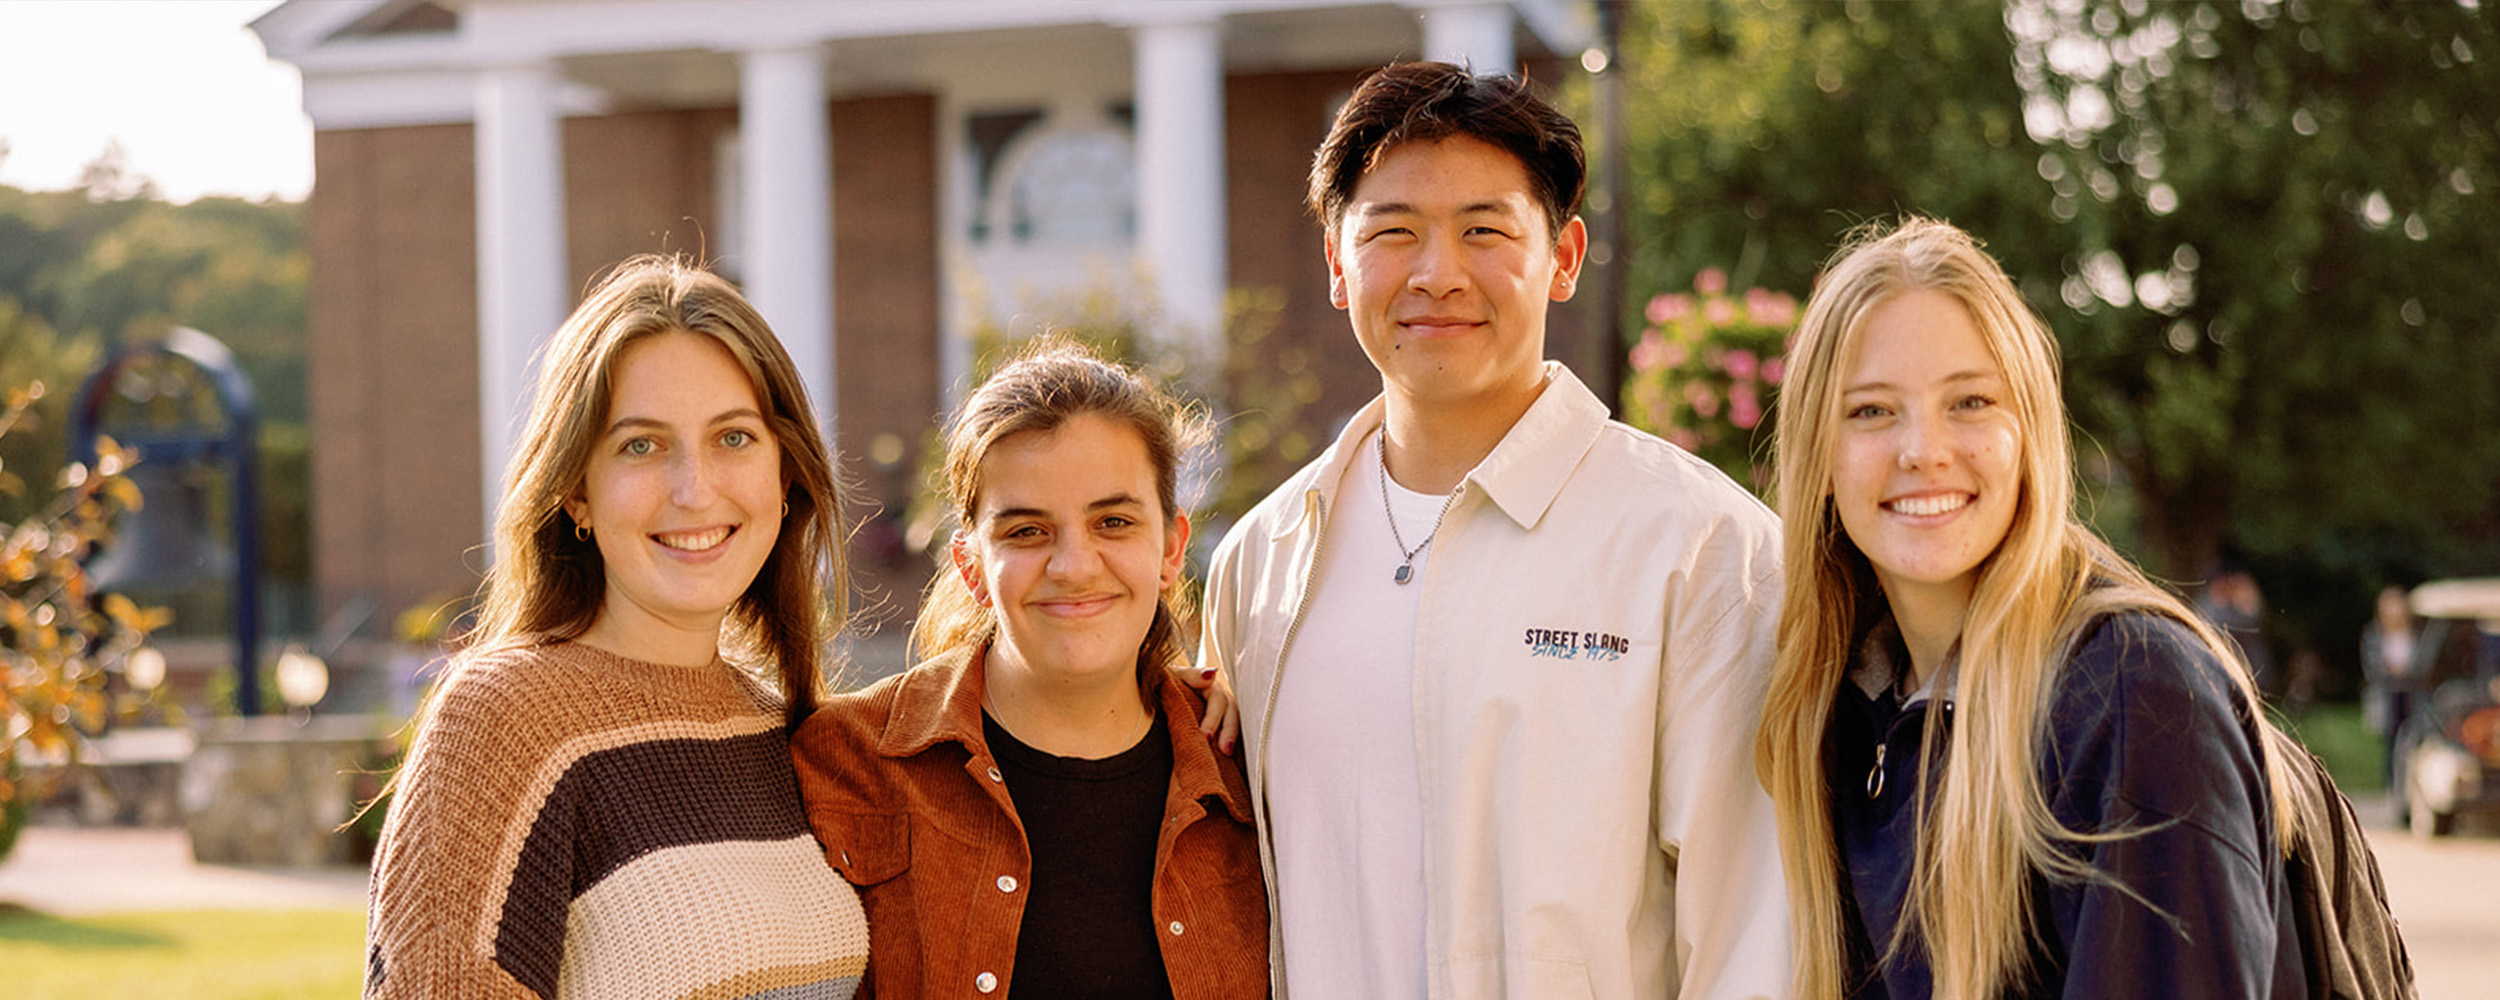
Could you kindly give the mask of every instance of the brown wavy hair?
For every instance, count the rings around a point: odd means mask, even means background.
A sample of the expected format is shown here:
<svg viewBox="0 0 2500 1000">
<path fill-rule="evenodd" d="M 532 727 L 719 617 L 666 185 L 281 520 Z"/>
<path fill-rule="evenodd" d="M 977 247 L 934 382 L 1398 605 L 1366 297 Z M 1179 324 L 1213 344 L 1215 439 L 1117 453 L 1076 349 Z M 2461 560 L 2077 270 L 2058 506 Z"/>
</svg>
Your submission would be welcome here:
<svg viewBox="0 0 2500 1000">
<path fill-rule="evenodd" d="M 844 495 L 802 380 L 787 351 L 755 308 L 728 281 L 678 256 L 641 255 L 619 263 L 598 282 L 544 348 L 535 393 L 506 476 L 505 497 L 496 517 L 492 563 L 482 586 L 476 625 L 464 640 L 471 651 L 572 640 L 595 623 L 605 592 L 604 567 L 594 540 L 581 539 L 562 504 L 583 490 L 589 459 L 609 415 L 617 359 L 629 345 L 646 338 L 680 331 L 710 338 L 726 348 L 751 381 L 781 457 L 787 507 L 774 548 L 724 623 L 724 656 L 785 698 L 785 718 L 794 726 L 812 712 L 824 691 L 829 645 L 847 620 L 850 587 L 840 541 L 845 538 Z"/>
<path fill-rule="evenodd" d="M 1136 431 L 1154 468 L 1155 487 L 1167 530 L 1179 514 L 1179 481 L 1183 460 L 1209 435 L 1202 411 L 1175 399 L 1133 369 L 1105 360 L 1074 340 L 1048 335 L 1034 339 L 971 393 L 949 425 L 940 489 L 956 531 L 973 519 L 981 499 L 983 462 L 994 445 L 1018 433 L 1051 431 L 1080 415 L 1096 415 Z M 914 658 L 922 661 L 954 650 L 987 645 L 996 639 L 996 613 L 980 604 L 952 565 L 940 565 L 934 574 L 909 638 Z M 1151 670 L 1163 669 L 1185 658 L 1180 622 L 1189 611 L 1188 582 L 1180 573 L 1159 592 L 1156 614 L 1137 656 L 1138 682 L 1144 686 Z"/>
</svg>

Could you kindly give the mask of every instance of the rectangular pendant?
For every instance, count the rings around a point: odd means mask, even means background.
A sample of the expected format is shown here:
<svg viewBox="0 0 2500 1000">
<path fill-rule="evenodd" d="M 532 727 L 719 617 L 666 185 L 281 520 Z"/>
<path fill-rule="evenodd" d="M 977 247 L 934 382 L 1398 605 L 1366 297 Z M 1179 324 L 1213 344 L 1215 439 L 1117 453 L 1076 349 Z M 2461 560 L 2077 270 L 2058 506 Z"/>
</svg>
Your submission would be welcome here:
<svg viewBox="0 0 2500 1000">
<path fill-rule="evenodd" d="M 1410 581 L 1412 574 L 1411 566 L 1402 565 L 1395 570 L 1394 581 L 1400 585 L 1405 585 Z"/>
</svg>

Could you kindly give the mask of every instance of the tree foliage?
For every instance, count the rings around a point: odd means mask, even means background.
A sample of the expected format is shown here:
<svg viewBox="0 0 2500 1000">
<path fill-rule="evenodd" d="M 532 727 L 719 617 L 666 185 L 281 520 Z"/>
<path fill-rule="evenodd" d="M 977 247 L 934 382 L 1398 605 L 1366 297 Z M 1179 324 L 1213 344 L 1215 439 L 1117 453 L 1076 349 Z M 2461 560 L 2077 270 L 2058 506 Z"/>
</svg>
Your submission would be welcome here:
<svg viewBox="0 0 2500 1000">
<path fill-rule="evenodd" d="M 0 492 L 37 493 L 43 498 L 32 516 L 0 524 L 0 807 L 21 807 L 20 754 L 26 751 L 54 759 L 72 756 L 81 734 L 100 728 L 110 707 L 104 689 L 105 676 L 142 645 L 149 631 L 166 623 L 163 611 L 142 608 L 120 595 L 91 593 L 81 561 L 96 542 L 109 541 L 113 515 L 143 502 L 126 473 L 135 456 L 108 440 L 100 442 L 94 466 L 71 465 L 62 470 L 54 487 L 35 491 L 22 477 L 0 470 Z M 0 411 L 0 439 L 5 439 L 46 391 L 41 382 L 12 391 Z"/>
<path fill-rule="evenodd" d="M 88 169 L 81 189 L 34 193 L 0 185 L 0 387 L 44 382 L 53 389 L 22 415 L 17 432 L 0 441 L 0 467 L 20 472 L 33 482 L 49 482 L 70 455 L 64 431 L 71 392 L 116 344 L 159 335 L 177 324 L 207 331 L 230 347 L 253 382 L 263 420 L 264 566 L 276 578 L 309 579 L 305 308 L 309 265 L 303 204 L 210 197 L 179 206 L 154 199 L 153 185 L 126 172 L 110 150 Z M 0 521 L 14 522 L 34 514 L 35 497 L 0 495 Z"/>
<path fill-rule="evenodd" d="M 2477 3 L 2323 3 L 2301 0 L 2156 5 L 2139 0 L 2011 0 L 2010 4 L 1645 4 L 1635 8 L 1624 51 L 1634 103 L 1634 296 L 1682 286 L 1704 267 L 1730 267 L 1735 283 L 1807 291 L 1820 264 L 1853 225 L 1913 212 L 1945 217 L 1982 237 L 2059 335 L 2085 463 L 2107 487 L 2103 526 L 2163 575 L 2194 581 L 2227 552 L 2254 564 L 2276 600 L 2306 618 L 2357 616 L 2368 590 L 2388 578 L 2500 570 L 2500 282 L 2489 277 L 2500 220 L 2499 30 Z"/>
<path fill-rule="evenodd" d="M 1624 42 L 1630 124 L 1633 299 L 1688 286 L 1704 268 L 1726 268 L 1732 285 L 1804 291 L 1842 233 L 1866 222 L 1913 211 L 2037 230 L 2052 222 L 2031 165 L 2037 151 L 2024 134 L 2019 93 L 2007 69 L 2008 46 L 1998 10 L 1985 5 L 1657 3 L 1634 7 Z"/>
<path fill-rule="evenodd" d="M 2077 418 L 2107 439 L 2145 505 L 2145 534 L 2179 572 L 2198 572 L 2225 546 L 2264 560 L 2310 556 L 2363 568 L 2391 557 L 2431 572 L 2492 571 L 2500 509 L 2500 283 L 2490 279 L 2500 180 L 2500 25 L 2487 13 L 2459 4 L 2259 3 L 2182 7 L 2019 0 L 2006 13 L 2031 134 L 2040 141 L 2063 270 L 2051 315 L 2065 341 Z"/>
</svg>

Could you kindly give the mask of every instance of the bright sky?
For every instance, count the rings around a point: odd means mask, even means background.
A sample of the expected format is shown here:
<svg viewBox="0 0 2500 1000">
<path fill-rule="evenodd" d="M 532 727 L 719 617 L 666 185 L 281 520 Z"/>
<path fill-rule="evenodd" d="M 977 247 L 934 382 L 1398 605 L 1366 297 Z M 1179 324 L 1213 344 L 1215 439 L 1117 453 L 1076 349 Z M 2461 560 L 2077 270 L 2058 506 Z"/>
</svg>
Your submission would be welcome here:
<svg viewBox="0 0 2500 1000">
<path fill-rule="evenodd" d="M 118 138 L 131 170 L 154 180 L 165 198 L 183 203 L 208 194 L 303 199 L 312 185 L 312 127 L 302 110 L 300 78 L 293 68 L 268 60 L 258 38 L 243 25 L 275 5 L 277 0 L 0 0 L 0 174 L 0 183 L 41 191 L 73 187 L 81 169 Z"/>
</svg>

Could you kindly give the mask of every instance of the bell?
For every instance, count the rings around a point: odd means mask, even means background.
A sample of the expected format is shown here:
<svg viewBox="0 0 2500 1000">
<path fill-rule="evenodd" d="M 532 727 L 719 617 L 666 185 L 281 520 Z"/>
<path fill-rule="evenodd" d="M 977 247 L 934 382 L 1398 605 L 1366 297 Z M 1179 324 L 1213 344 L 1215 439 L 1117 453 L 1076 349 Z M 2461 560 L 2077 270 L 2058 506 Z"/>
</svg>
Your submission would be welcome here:
<svg viewBox="0 0 2500 1000">
<path fill-rule="evenodd" d="M 195 464 L 143 461 L 130 468 L 129 479 L 141 490 L 142 507 L 119 518 L 113 539 L 87 567 L 92 588 L 99 591 L 151 591 L 181 589 L 199 583 L 232 577 L 236 560 L 230 547 L 212 534 L 203 468 Z"/>
</svg>

